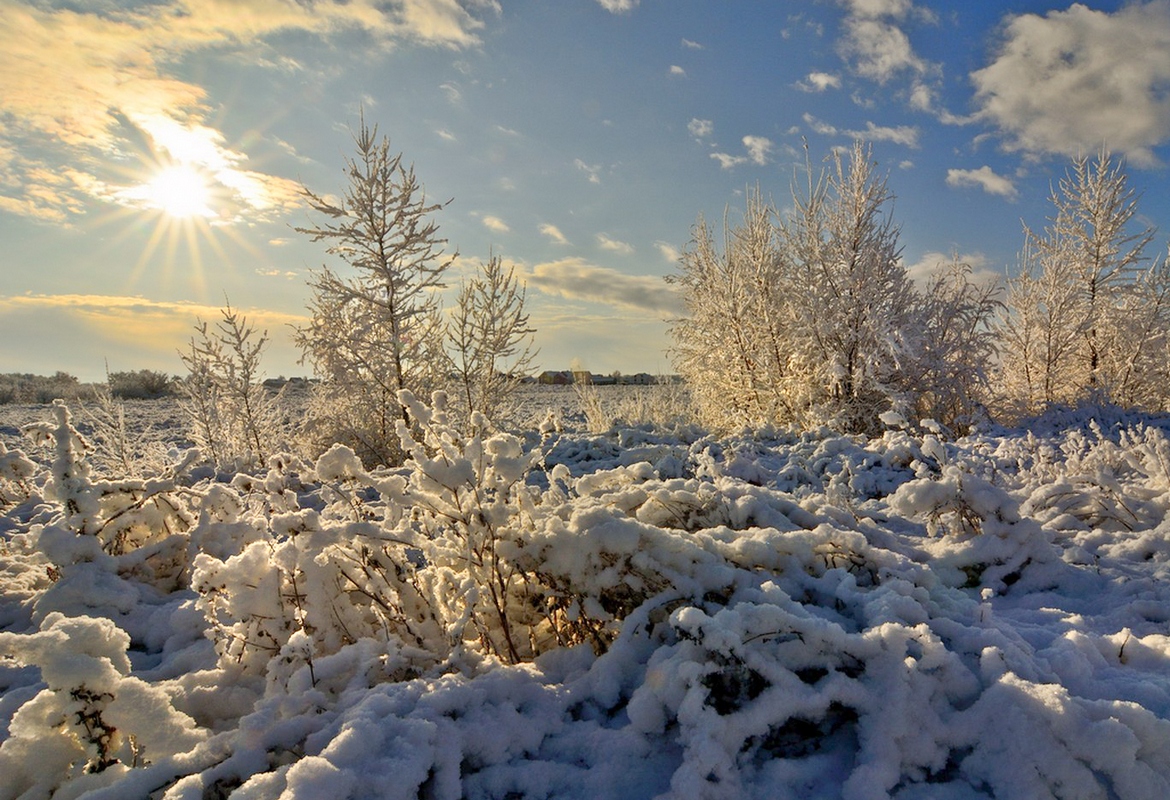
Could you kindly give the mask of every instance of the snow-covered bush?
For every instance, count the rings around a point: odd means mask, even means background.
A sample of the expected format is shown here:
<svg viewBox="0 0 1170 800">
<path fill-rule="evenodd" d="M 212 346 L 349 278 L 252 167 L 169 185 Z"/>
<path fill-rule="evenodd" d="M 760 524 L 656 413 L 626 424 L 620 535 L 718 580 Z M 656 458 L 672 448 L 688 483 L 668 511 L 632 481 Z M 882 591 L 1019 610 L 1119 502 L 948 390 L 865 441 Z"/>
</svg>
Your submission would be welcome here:
<svg viewBox="0 0 1170 800">
<path fill-rule="evenodd" d="M 414 427 L 399 426 L 404 465 L 370 469 L 344 444 L 309 462 L 269 453 L 266 470 L 229 475 L 203 467 L 143 479 L 172 480 L 192 527 L 116 554 L 102 547 L 111 498 L 103 498 L 67 411 L 38 429 L 53 448 L 46 457 L 2 459 L 23 500 L 4 509 L 0 531 L 0 797 L 308 800 L 326 796 L 459 799 L 465 797 L 650 798 L 837 797 L 853 800 L 1002 797 L 1170 797 L 1169 583 L 1170 440 L 1155 417 L 1069 415 L 1034 421 L 1029 432 L 1000 430 L 954 439 L 930 419 L 913 426 L 888 414 L 881 437 L 768 429 L 721 438 L 617 427 L 597 436 L 553 430 L 516 437 L 450 414 L 441 395 L 427 405 L 403 394 Z M 147 568 L 167 541 L 194 564 L 190 581 L 162 582 Z M 158 536 L 151 513 L 128 511 Z"/>
<path fill-rule="evenodd" d="M 164 768 L 167 761 L 185 753 L 207 737 L 188 716 L 174 708 L 166 691 L 132 676 L 126 650 L 131 638 L 108 620 L 51 614 L 44 619 L 38 632 L 23 635 L 0 631 L 0 652 L 17 663 L 38 667 L 46 687 L 15 710 L 0 749 L 0 798 L 77 797 L 84 792 L 125 779 L 129 771 L 149 763 Z"/>
</svg>

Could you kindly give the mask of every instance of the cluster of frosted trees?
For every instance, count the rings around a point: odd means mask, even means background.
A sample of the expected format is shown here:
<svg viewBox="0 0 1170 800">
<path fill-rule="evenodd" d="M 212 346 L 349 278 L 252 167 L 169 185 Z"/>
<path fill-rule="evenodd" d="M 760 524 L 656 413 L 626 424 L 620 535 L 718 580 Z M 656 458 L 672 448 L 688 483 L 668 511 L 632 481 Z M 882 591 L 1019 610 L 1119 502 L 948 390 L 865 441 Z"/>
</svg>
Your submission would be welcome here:
<svg viewBox="0 0 1170 800">
<path fill-rule="evenodd" d="M 1130 231 L 1136 207 L 1123 170 L 1104 153 L 1095 160 L 1078 159 L 1052 196 L 1057 212 L 1044 232 L 1027 231 L 1020 273 L 1004 298 L 996 286 L 974 281 L 966 264 L 947 264 L 926 287 L 913 283 L 902 264 L 898 229 L 887 210 L 892 195 L 875 169 L 869 148 L 858 142 L 847 156 L 833 154 L 828 171 L 818 176 L 810 166 L 806 185 L 794 188 L 792 209 L 782 214 L 757 191 L 749 194 L 741 223 L 724 221 L 721 248 L 710 226 L 700 219 L 676 277 L 687 311 L 673 326 L 675 366 L 689 383 L 703 420 L 719 429 L 773 423 L 831 427 L 860 432 L 877 430 L 890 412 L 914 419 L 930 418 L 961 430 L 989 413 L 1015 418 L 1055 405 L 1092 401 L 1161 408 L 1166 405 L 1169 358 L 1165 333 L 1170 319 L 1170 276 L 1163 261 L 1147 264 L 1144 253 L 1153 233 Z"/>
</svg>

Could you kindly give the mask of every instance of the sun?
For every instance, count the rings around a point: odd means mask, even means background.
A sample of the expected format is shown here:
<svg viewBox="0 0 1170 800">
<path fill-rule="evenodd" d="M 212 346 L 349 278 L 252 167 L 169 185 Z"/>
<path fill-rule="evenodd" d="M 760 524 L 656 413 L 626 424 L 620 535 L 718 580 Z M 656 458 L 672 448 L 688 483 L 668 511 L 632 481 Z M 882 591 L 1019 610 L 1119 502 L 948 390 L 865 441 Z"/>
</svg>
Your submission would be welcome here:
<svg viewBox="0 0 1170 800">
<path fill-rule="evenodd" d="M 141 186 L 141 195 L 143 200 L 169 217 L 177 219 L 188 219 L 196 217 L 211 217 L 215 215 L 210 206 L 212 191 L 207 179 L 197 168 L 188 164 L 174 164 L 163 167 L 147 182 Z"/>
</svg>

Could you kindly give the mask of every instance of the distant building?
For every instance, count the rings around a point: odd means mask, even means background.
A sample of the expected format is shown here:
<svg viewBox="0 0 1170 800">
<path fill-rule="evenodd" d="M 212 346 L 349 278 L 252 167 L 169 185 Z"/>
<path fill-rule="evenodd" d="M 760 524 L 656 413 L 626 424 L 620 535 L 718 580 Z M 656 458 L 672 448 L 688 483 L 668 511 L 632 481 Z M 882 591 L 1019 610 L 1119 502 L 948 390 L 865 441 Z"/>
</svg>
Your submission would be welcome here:
<svg viewBox="0 0 1170 800">
<path fill-rule="evenodd" d="M 562 371 L 546 370 L 539 375 L 537 379 L 538 383 L 544 385 L 568 385 L 573 383 L 573 374 L 569 371 Z"/>
</svg>

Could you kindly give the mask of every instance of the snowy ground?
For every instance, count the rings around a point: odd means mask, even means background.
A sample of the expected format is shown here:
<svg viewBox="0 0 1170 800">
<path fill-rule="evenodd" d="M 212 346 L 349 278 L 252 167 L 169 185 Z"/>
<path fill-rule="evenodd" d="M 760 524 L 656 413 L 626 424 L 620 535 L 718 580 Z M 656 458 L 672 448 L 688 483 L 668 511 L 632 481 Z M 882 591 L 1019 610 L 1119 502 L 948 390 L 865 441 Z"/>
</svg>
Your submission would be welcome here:
<svg viewBox="0 0 1170 800">
<path fill-rule="evenodd" d="M 567 431 L 464 440 L 447 463 L 372 475 L 337 451 L 311 465 L 288 459 L 253 478 L 180 468 L 159 484 L 116 487 L 84 518 L 87 491 L 65 481 L 62 451 L 22 446 L 36 467 L 0 454 L 4 498 L 0 549 L 0 798 L 599 798 L 1162 798 L 1170 796 L 1170 422 L 1104 412 L 1049 417 L 1026 431 L 993 431 L 953 442 L 928 432 L 891 431 L 875 440 L 780 431 L 718 440 L 691 429 L 620 428 L 601 435 Z M 496 526 L 498 557 L 544 591 L 512 609 L 524 662 L 511 667 L 486 653 L 498 629 L 475 636 L 490 579 L 477 582 L 468 555 L 477 527 L 448 532 L 429 510 L 457 501 L 443 486 L 492 486 L 483 515 Z M 356 556 L 393 539 L 431 615 L 409 642 L 389 611 L 334 580 Z M 75 533 L 96 518 L 121 532 L 115 556 Z M 150 495 L 189 504 L 188 527 L 164 507 L 125 499 Z M 18 411 L 0 408 L 0 439 L 14 448 Z M 550 646 L 552 632 L 588 631 L 576 646 Z M 405 605 L 408 585 L 384 583 L 380 596 Z M 460 472 L 486 460 L 486 472 Z"/>
</svg>

